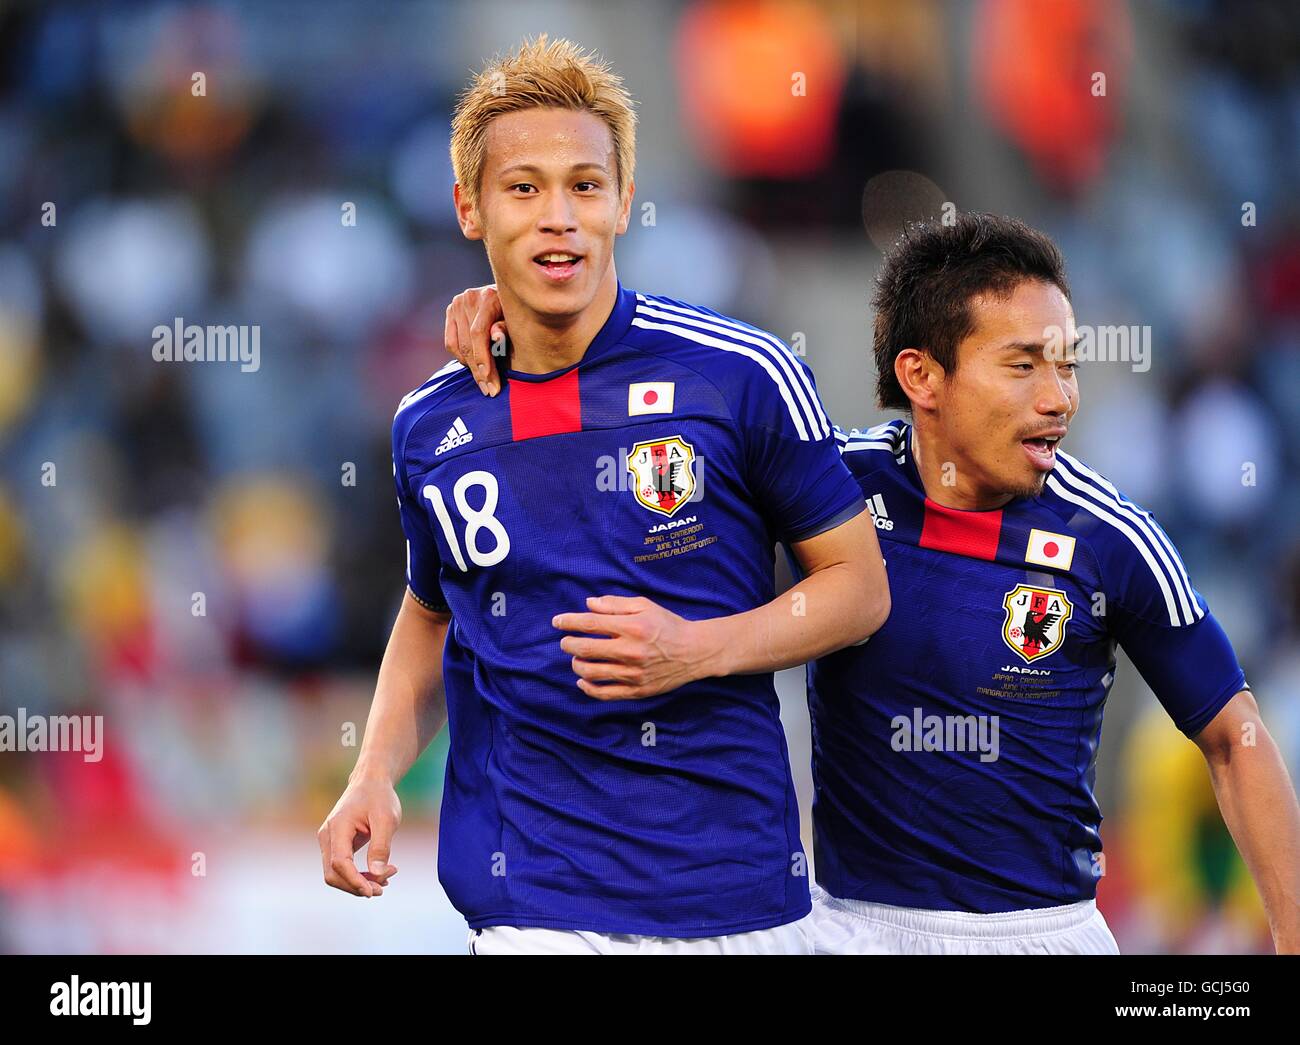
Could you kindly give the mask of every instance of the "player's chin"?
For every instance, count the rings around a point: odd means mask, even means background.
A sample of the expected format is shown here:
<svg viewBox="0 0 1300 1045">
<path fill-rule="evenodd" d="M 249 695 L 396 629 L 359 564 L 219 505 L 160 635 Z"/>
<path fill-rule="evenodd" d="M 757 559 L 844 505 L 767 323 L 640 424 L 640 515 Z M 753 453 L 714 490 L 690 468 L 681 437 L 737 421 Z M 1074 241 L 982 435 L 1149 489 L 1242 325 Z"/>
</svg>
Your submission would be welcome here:
<svg viewBox="0 0 1300 1045">
<path fill-rule="evenodd" d="M 534 293 L 530 295 L 530 304 L 536 313 L 543 316 L 566 317 L 577 315 L 590 305 L 595 295 L 582 282 L 570 285 L 554 286 L 545 285 L 538 287 Z"/>
<path fill-rule="evenodd" d="M 1046 485 L 1048 473 L 1034 469 L 1024 471 L 1008 481 L 1007 491 L 1018 497 L 1035 497 L 1041 494 Z"/>
</svg>

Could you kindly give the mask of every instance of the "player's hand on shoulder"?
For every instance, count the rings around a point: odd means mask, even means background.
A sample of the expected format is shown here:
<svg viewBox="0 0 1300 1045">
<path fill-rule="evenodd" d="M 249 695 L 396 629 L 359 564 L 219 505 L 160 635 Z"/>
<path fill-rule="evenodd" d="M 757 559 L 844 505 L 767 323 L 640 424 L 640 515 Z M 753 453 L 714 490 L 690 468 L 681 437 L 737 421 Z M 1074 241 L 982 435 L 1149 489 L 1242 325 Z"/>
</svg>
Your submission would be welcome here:
<svg viewBox="0 0 1300 1045">
<path fill-rule="evenodd" d="M 389 862 L 392 838 L 401 820 L 401 803 L 391 783 L 382 779 L 359 777 L 352 780 L 318 831 L 325 883 L 333 887 L 361 897 L 380 896 L 389 879 L 397 873 L 397 868 Z M 357 870 L 354 854 L 368 842 L 369 846 L 367 855 L 368 867 L 364 873 Z"/>
<path fill-rule="evenodd" d="M 498 346 L 497 354 L 503 353 L 507 333 L 499 298 L 494 283 L 465 290 L 455 296 L 446 311 L 445 343 L 448 352 L 470 370 L 484 395 L 495 396 L 500 390 L 500 379 L 497 371 L 493 346 Z"/>
<path fill-rule="evenodd" d="M 658 695 L 712 674 L 710 656 L 699 639 L 697 623 L 687 620 L 644 597 L 599 596 L 587 598 L 588 613 L 560 613 L 551 621 L 558 630 L 576 632 L 561 639 L 561 649 L 572 656 L 572 668 L 579 677 L 577 684 L 586 695 L 602 700 L 638 699 Z"/>
</svg>

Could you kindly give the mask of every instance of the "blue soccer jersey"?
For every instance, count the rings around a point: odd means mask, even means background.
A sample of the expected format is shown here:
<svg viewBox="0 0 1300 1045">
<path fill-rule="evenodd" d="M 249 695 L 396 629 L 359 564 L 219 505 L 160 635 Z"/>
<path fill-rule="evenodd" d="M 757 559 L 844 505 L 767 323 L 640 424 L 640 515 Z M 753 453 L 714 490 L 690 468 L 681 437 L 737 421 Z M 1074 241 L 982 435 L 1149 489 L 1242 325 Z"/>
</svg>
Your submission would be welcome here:
<svg viewBox="0 0 1300 1045">
<path fill-rule="evenodd" d="M 864 509 L 864 498 L 841 458 L 808 369 L 776 338 L 713 312 L 620 288 L 615 309 L 578 364 L 544 376 L 505 372 L 502 395 L 485 399 L 465 368 L 451 363 L 402 401 L 393 425 L 394 472 L 408 552 L 408 585 L 416 599 L 454 615 L 443 658 L 451 740 L 440 826 L 439 877 L 448 895 L 473 928 L 504 924 L 680 937 L 720 935 L 771 927 L 802 917 L 810 908 L 796 797 L 771 673 L 706 679 L 647 700 L 602 702 L 583 694 L 551 620 L 558 612 L 585 611 L 587 595 L 642 595 L 691 620 L 752 610 L 774 598 L 774 542 L 803 540 L 839 525 Z"/>
<path fill-rule="evenodd" d="M 1232 647 L 1190 581 L 1171 542 L 1153 518 L 1086 465 L 1061 452 L 1041 494 L 992 511 L 958 511 L 927 500 L 912 454 L 910 425 L 897 421 L 836 437 L 872 511 L 888 568 L 892 615 L 868 643 L 826 656 L 808 667 L 814 754 L 815 865 L 819 884 L 836 897 L 923 909 L 990 913 L 1062 905 L 1094 897 L 1102 862 L 1094 773 L 1104 705 L 1115 674 L 1117 644 L 1124 648 L 1180 729 L 1194 737 L 1246 683 Z"/>
</svg>

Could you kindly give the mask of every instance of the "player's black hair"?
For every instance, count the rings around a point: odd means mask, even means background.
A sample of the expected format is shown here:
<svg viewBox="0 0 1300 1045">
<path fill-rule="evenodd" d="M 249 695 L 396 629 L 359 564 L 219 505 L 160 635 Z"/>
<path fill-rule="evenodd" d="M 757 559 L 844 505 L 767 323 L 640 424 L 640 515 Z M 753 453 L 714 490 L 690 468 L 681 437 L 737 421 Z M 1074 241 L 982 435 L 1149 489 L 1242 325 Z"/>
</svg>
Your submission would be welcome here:
<svg viewBox="0 0 1300 1045">
<path fill-rule="evenodd" d="M 974 323 L 969 304 L 971 296 L 982 293 L 1009 294 L 1024 280 L 1039 280 L 1056 285 L 1068 299 L 1070 295 L 1062 254 L 1052 239 L 1014 218 L 972 212 L 958 213 L 950 226 L 937 219 L 910 225 L 884 259 L 876 279 L 872 304 L 875 311 L 873 350 L 878 373 L 877 396 L 881 408 L 910 411 L 910 402 L 895 376 L 894 360 L 906 348 L 925 349 L 949 374 L 956 368 L 958 343 L 972 332 Z"/>
</svg>

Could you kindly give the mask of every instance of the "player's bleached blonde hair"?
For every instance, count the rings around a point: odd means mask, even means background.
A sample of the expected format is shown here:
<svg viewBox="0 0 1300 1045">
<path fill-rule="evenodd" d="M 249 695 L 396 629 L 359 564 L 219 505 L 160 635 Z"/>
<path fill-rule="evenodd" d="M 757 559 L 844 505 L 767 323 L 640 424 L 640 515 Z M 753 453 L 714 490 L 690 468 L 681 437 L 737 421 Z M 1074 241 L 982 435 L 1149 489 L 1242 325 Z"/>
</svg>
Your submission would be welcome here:
<svg viewBox="0 0 1300 1045">
<path fill-rule="evenodd" d="M 632 99 L 620 78 L 603 60 L 566 39 L 551 40 L 544 34 L 524 42 L 516 52 L 493 60 L 476 74 L 458 101 L 453 114 L 450 147 L 453 170 L 462 192 L 477 204 L 486 156 L 486 137 L 489 124 L 499 115 L 540 107 L 588 111 L 602 119 L 610 129 L 616 158 L 616 173 L 620 195 L 631 184 L 635 161 L 635 116 Z"/>
</svg>

